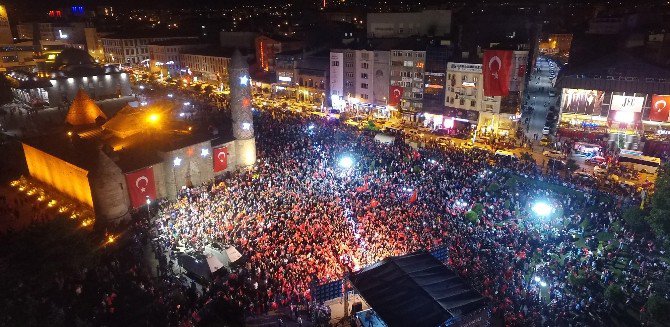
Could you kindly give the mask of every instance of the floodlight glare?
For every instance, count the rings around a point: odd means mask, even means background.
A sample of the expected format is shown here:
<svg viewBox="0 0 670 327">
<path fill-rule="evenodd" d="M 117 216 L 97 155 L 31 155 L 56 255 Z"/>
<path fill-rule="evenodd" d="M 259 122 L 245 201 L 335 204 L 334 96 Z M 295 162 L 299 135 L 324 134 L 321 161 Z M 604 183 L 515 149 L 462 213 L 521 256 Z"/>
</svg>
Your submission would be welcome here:
<svg viewBox="0 0 670 327">
<path fill-rule="evenodd" d="M 540 216 L 545 216 L 549 215 L 552 211 L 553 208 L 548 204 L 545 202 L 538 202 L 533 205 L 532 209 L 534 213 Z"/>
<path fill-rule="evenodd" d="M 316 127 L 312 124 L 310 124 L 308 128 L 310 130 L 312 130 Z"/>
<path fill-rule="evenodd" d="M 351 157 L 347 156 L 340 158 L 338 165 L 342 168 L 348 169 L 352 167 L 353 165 L 353 160 Z"/>
</svg>

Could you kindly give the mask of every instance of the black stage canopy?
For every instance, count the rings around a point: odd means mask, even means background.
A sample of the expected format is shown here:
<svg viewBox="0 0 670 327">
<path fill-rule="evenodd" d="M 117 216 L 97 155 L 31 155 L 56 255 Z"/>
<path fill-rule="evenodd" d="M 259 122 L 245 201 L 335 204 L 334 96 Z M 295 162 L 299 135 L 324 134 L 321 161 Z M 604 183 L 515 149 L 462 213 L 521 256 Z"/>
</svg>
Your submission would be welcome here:
<svg viewBox="0 0 670 327">
<path fill-rule="evenodd" d="M 384 321 L 389 326 L 395 326 L 434 327 L 451 321 L 460 320 L 464 316 L 475 311 L 481 312 L 488 307 L 488 301 L 477 292 L 465 284 L 463 280 L 426 251 L 416 253 L 397 257 L 390 257 L 376 264 L 351 275 L 349 279 L 365 300 Z"/>
</svg>

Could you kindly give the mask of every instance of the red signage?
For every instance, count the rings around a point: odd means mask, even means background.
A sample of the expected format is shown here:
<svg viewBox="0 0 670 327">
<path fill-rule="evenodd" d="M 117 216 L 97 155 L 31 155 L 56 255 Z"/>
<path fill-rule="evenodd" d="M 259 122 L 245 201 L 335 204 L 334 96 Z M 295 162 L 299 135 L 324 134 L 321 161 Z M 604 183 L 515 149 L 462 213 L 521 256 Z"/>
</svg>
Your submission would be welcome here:
<svg viewBox="0 0 670 327">
<path fill-rule="evenodd" d="M 215 148 L 213 149 L 214 153 L 213 154 L 214 172 L 218 172 L 223 171 L 227 169 L 228 163 L 228 152 L 227 147 L 218 147 L 220 148 Z"/>
<path fill-rule="evenodd" d="M 653 95 L 651 105 L 649 116 L 649 120 L 653 121 L 664 122 L 669 121 L 670 111 L 670 95 Z"/>
<path fill-rule="evenodd" d="M 156 200 L 156 189 L 154 175 L 152 167 L 148 167 L 125 175 L 132 208 L 137 208 L 145 204 L 147 199 Z"/>
<path fill-rule="evenodd" d="M 392 106 L 396 106 L 400 104 L 402 98 L 403 92 L 403 87 L 397 86 L 390 86 L 389 93 L 389 100 L 388 104 Z"/>
<path fill-rule="evenodd" d="M 505 96 L 509 94 L 510 75 L 510 71 L 512 59 L 512 51 L 502 50 L 486 50 L 484 54 L 482 66 L 483 71 L 484 89 L 484 96 Z"/>
</svg>

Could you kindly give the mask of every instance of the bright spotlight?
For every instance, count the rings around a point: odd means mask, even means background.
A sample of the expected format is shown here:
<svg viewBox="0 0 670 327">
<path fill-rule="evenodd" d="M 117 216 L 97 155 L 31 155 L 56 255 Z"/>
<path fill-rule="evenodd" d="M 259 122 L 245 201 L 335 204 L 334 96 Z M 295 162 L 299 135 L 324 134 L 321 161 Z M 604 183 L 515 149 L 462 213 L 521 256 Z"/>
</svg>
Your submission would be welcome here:
<svg viewBox="0 0 670 327">
<path fill-rule="evenodd" d="M 340 159 L 338 163 L 341 168 L 343 168 L 348 169 L 352 167 L 354 162 L 352 158 L 348 156 L 345 156 Z"/>
<path fill-rule="evenodd" d="M 170 93 L 166 95 L 170 98 L 174 97 L 173 96 L 173 95 L 174 94 Z"/>
<path fill-rule="evenodd" d="M 312 124 L 310 124 L 308 127 L 309 130 L 312 130 L 316 127 Z"/>
<path fill-rule="evenodd" d="M 541 287 L 547 287 L 547 283 L 545 281 L 541 281 L 539 282 Z"/>
<path fill-rule="evenodd" d="M 541 280 L 542 279 L 538 276 L 534 276 L 533 279 L 535 282 L 540 282 Z"/>
<path fill-rule="evenodd" d="M 540 216 L 548 216 L 553 210 L 553 209 L 550 205 L 545 202 L 536 202 L 532 207 L 533 212 L 536 214 Z"/>
</svg>

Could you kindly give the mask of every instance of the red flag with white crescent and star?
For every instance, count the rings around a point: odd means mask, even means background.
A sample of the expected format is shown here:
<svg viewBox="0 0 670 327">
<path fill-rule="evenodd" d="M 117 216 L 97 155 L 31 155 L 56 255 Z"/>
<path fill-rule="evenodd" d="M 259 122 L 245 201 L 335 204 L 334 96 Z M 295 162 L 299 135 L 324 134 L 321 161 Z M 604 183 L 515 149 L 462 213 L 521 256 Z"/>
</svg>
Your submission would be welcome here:
<svg viewBox="0 0 670 327">
<path fill-rule="evenodd" d="M 649 120 L 659 122 L 665 122 L 669 121 L 670 111 L 670 95 L 653 95 L 652 98 L 651 106 L 649 114 Z"/>
<path fill-rule="evenodd" d="M 401 101 L 403 93 L 403 87 L 399 86 L 390 86 L 389 91 L 389 98 L 388 105 L 395 106 L 399 105 Z"/>
<path fill-rule="evenodd" d="M 226 170 L 228 165 L 228 151 L 227 147 L 220 147 L 218 148 L 214 148 L 213 150 L 214 172 L 218 172 Z"/>
<path fill-rule="evenodd" d="M 484 86 L 484 96 L 505 96 L 509 94 L 510 74 L 512 59 L 512 51 L 506 50 L 486 50 L 483 57 L 482 67 Z"/>
<path fill-rule="evenodd" d="M 136 208 L 140 207 L 146 203 L 147 197 L 153 201 L 156 199 L 156 190 L 153 167 L 148 167 L 126 174 L 125 176 L 132 207 Z"/>
</svg>

